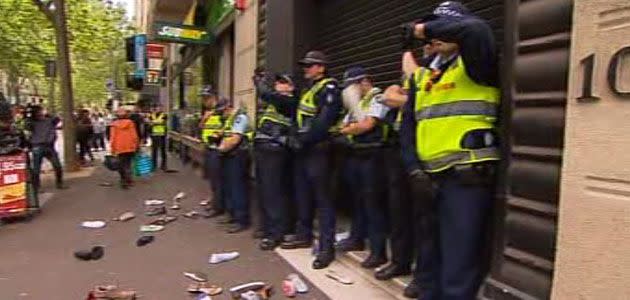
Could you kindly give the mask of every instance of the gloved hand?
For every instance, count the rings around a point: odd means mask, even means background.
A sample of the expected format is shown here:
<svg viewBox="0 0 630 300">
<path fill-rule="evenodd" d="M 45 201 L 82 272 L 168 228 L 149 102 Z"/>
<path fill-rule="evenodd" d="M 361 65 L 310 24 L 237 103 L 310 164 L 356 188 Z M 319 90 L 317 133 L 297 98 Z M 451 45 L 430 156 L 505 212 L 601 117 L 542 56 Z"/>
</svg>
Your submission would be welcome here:
<svg viewBox="0 0 630 300">
<path fill-rule="evenodd" d="M 401 33 L 402 51 L 406 51 L 414 49 L 414 44 L 415 38 L 414 34 L 416 22 L 411 22 L 409 23 L 403 24 L 401 27 Z"/>
</svg>

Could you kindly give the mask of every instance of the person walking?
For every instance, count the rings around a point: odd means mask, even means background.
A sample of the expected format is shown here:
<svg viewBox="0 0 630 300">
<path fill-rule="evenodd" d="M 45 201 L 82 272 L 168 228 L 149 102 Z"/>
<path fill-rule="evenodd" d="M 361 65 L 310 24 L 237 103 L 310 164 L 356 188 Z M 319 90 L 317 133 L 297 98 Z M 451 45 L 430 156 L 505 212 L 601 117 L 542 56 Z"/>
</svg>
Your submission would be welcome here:
<svg viewBox="0 0 630 300">
<path fill-rule="evenodd" d="M 149 115 L 150 133 L 151 138 L 152 158 L 154 168 L 157 168 L 158 157 L 158 152 L 160 152 L 161 164 L 160 169 L 163 171 L 167 171 L 167 159 L 166 146 L 167 124 L 167 115 L 163 111 L 159 105 L 155 107 L 153 112 Z"/>
<path fill-rule="evenodd" d="M 417 69 L 410 80 L 409 99 L 404 108 L 401 138 L 406 159 L 405 167 L 413 184 L 421 184 L 425 172 L 433 184 L 434 201 L 416 200 L 425 202 L 423 209 L 430 210 L 431 221 L 424 226 L 420 234 L 430 238 L 421 245 L 421 264 L 424 270 L 419 283 L 423 299 L 474 299 L 482 282 L 484 230 L 489 221 L 489 213 L 492 207 L 496 165 L 499 160 L 498 139 L 495 128 L 500 97 L 498 86 L 498 62 L 495 43 L 491 28 L 486 22 L 471 14 L 465 6 L 455 1 L 448 1 L 440 4 L 431 14 L 417 23 L 407 24 L 406 31 L 410 37 L 431 42 L 437 54 L 429 66 L 430 72 L 423 72 L 421 67 Z M 407 61 L 412 56 L 406 55 Z"/>
<path fill-rule="evenodd" d="M 63 182 L 63 170 L 58 153 L 55 148 L 55 143 L 57 139 L 57 134 L 56 132 L 60 119 L 56 117 L 45 116 L 44 109 L 40 106 L 32 106 L 32 117 L 25 120 L 25 125 L 26 129 L 29 133 L 29 143 L 32 151 L 33 157 L 32 169 L 33 173 L 33 187 L 37 193 L 40 189 L 41 185 L 40 174 L 44 157 L 52 164 L 55 175 L 55 183 L 57 189 L 65 189 L 66 187 Z"/>
<path fill-rule="evenodd" d="M 105 137 L 106 127 L 105 120 L 102 113 L 96 113 L 92 115 L 92 121 L 94 133 L 94 136 L 92 140 L 92 146 L 93 150 L 98 151 L 102 151 L 106 150 L 105 141 Z"/>
<path fill-rule="evenodd" d="M 128 189 L 132 182 L 132 172 L 131 167 L 133 158 L 140 146 L 140 141 L 136 127 L 133 121 L 129 119 L 130 111 L 126 108 L 119 108 L 116 113 L 117 115 L 117 119 L 111 123 L 110 142 L 110 148 L 112 153 L 118 157 L 119 163 L 120 184 L 122 189 Z"/>
<path fill-rule="evenodd" d="M 91 148 L 91 140 L 94 132 L 92 123 L 87 109 L 80 109 L 77 115 L 77 121 L 76 136 L 79 147 L 79 159 L 82 165 L 87 165 L 87 161 L 86 156 L 90 159 L 90 163 L 94 161 L 94 157 Z"/>
</svg>

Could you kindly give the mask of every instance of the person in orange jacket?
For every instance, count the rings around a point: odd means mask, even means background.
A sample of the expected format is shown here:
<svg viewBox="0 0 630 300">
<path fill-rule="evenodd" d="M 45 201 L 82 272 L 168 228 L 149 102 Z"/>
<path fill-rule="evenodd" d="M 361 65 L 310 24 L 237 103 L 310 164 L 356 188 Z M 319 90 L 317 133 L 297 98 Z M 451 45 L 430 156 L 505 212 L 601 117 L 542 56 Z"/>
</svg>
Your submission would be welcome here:
<svg viewBox="0 0 630 300">
<path fill-rule="evenodd" d="M 117 155 L 119 162 L 119 173 L 121 177 L 121 187 L 126 190 L 132 183 L 131 165 L 133 158 L 139 147 L 139 138 L 136 130 L 136 126 L 133 121 L 129 119 L 129 110 L 125 108 L 119 108 L 116 113 L 118 118 L 111 124 L 111 136 L 110 141 L 112 154 Z"/>
</svg>

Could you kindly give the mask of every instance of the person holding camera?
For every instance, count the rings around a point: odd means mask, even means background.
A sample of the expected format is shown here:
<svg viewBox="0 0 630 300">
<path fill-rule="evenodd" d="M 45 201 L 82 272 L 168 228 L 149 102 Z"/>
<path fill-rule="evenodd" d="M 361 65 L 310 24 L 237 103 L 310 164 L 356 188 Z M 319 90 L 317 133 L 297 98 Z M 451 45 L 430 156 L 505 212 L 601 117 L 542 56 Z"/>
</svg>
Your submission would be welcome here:
<svg viewBox="0 0 630 300">
<path fill-rule="evenodd" d="M 254 78 L 260 98 L 266 104 L 266 108 L 261 112 L 258 122 L 257 130 L 254 138 L 255 144 L 255 155 L 258 186 L 262 211 L 262 222 L 263 238 L 260 244 L 261 250 L 273 250 L 283 242 L 289 226 L 289 200 L 292 194 L 292 185 L 286 175 L 291 174 L 291 152 L 287 147 L 286 142 L 294 124 L 295 107 L 290 104 L 295 88 L 292 77 L 287 74 L 276 74 L 273 79 L 273 87 L 270 87 L 268 75 L 258 71 Z"/>
<path fill-rule="evenodd" d="M 56 132 L 60 119 L 55 117 L 46 116 L 44 109 L 40 106 L 31 106 L 26 113 L 25 123 L 25 127 L 29 135 L 29 143 L 32 150 L 33 160 L 33 188 L 38 192 L 41 186 L 40 176 L 43 159 L 46 158 L 52 164 L 55 175 L 56 189 L 65 189 L 66 187 L 63 182 L 63 169 L 57 152 L 55 148 L 55 143 L 57 139 L 57 134 Z"/>
<path fill-rule="evenodd" d="M 428 175 L 433 185 L 435 201 L 421 200 L 430 217 L 420 234 L 428 238 L 421 246 L 421 264 L 423 268 L 419 285 L 424 299 L 474 299 L 482 280 L 482 249 L 484 233 L 492 206 L 495 166 L 500 159 L 495 126 L 500 98 L 497 79 L 498 65 L 494 39 L 490 28 L 486 22 L 473 15 L 459 2 L 448 1 L 439 5 L 431 14 L 420 21 L 405 25 L 406 40 L 419 39 L 432 44 L 437 54 L 429 66 L 429 71 L 418 68 L 410 78 L 409 101 L 405 104 L 401 136 L 406 170 L 414 184 L 419 184 L 424 174 Z M 405 63 L 409 63 L 411 55 L 405 55 Z"/>
</svg>

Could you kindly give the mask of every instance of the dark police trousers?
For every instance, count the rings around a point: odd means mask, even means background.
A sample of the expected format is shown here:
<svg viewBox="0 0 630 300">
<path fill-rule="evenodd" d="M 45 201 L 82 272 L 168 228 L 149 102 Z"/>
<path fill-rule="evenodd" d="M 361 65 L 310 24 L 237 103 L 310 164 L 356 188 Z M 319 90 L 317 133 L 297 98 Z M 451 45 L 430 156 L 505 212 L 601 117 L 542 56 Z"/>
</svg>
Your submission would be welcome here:
<svg viewBox="0 0 630 300">
<path fill-rule="evenodd" d="M 313 236 L 313 221 L 315 213 L 317 210 L 320 233 L 319 240 L 319 251 L 333 251 L 333 247 L 335 231 L 335 210 L 331 196 L 330 185 L 330 146 L 326 141 L 310 148 L 301 151 L 295 154 L 294 175 L 295 191 L 296 203 L 298 212 L 296 234 L 299 239 L 311 241 Z"/>
<path fill-rule="evenodd" d="M 421 234 L 428 234 L 431 242 L 423 242 L 420 256 L 423 261 L 422 265 L 424 269 L 421 275 L 420 284 L 425 299 L 432 300 L 449 300 L 453 299 L 462 300 L 474 299 L 477 291 L 482 281 L 484 233 L 492 206 L 494 185 L 494 176 L 492 166 L 481 165 L 456 171 L 451 169 L 431 176 L 435 201 L 431 204 L 435 222 L 426 227 Z"/>
<path fill-rule="evenodd" d="M 414 260 L 414 253 L 418 253 L 420 247 L 419 243 L 423 237 L 419 235 L 420 224 L 420 220 L 423 216 L 420 207 L 415 198 L 426 198 L 430 200 L 432 196 L 429 183 L 422 186 L 427 190 L 415 190 L 412 192 L 408 176 L 405 172 L 402 159 L 400 146 L 396 145 L 391 145 L 386 148 L 385 153 L 386 160 L 385 164 L 388 187 L 387 190 L 387 196 L 389 208 L 391 255 L 392 262 L 405 268 L 410 268 Z M 413 278 L 418 279 L 419 272 L 423 270 L 417 266 Z M 420 265 L 420 258 L 417 254 L 416 265 Z"/>
<path fill-rule="evenodd" d="M 212 208 L 216 211 L 221 213 L 225 212 L 226 208 L 224 193 L 224 189 L 222 167 L 222 161 L 221 154 L 217 150 L 213 149 L 207 149 L 206 151 L 205 166 L 206 174 L 210 184 L 212 193 Z"/>
<path fill-rule="evenodd" d="M 256 141 L 255 154 L 259 201 L 262 211 L 262 228 L 266 238 L 278 241 L 282 241 L 289 225 L 288 208 L 290 196 L 292 193 L 292 189 L 290 177 L 292 173 L 291 164 L 291 152 L 283 146 L 272 142 L 260 141 Z"/>
<path fill-rule="evenodd" d="M 227 210 L 238 224 L 246 226 L 250 225 L 248 191 L 249 187 L 248 176 L 248 166 L 249 154 L 246 149 L 237 149 L 222 155 L 223 171 L 225 204 Z"/>
<path fill-rule="evenodd" d="M 157 169 L 157 156 L 158 151 L 160 152 L 161 156 L 160 155 L 161 161 L 161 169 L 166 171 L 167 165 L 166 142 L 166 136 L 155 136 L 151 135 L 152 148 L 152 156 L 151 154 L 154 169 Z"/>
<path fill-rule="evenodd" d="M 385 182 L 383 152 L 383 148 L 373 148 L 369 149 L 352 149 L 348 158 L 346 173 L 347 179 L 350 186 L 350 196 L 352 197 L 354 204 L 353 220 L 351 237 L 362 241 L 366 229 L 370 247 L 371 255 L 379 257 L 386 257 L 387 224 L 385 194 Z"/>
</svg>

